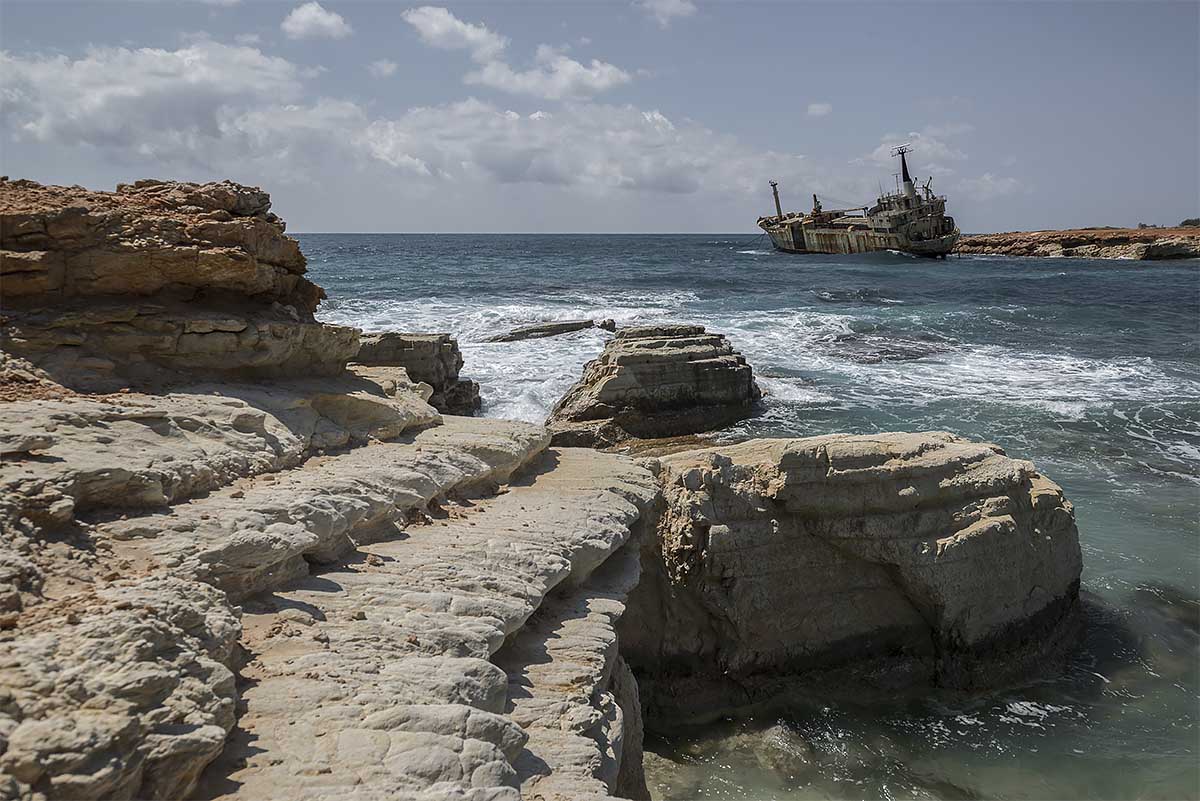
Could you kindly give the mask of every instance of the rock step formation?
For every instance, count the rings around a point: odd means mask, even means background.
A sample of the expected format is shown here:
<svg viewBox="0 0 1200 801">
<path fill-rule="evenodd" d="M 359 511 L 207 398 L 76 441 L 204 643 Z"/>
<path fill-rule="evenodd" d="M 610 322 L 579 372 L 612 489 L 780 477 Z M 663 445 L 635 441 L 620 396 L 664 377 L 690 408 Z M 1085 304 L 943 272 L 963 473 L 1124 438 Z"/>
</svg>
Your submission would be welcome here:
<svg viewBox="0 0 1200 801">
<path fill-rule="evenodd" d="M 631 438 L 647 439 L 679 436 L 717 429 L 749 415 L 761 394 L 753 378 L 752 369 L 722 335 L 706 333 L 704 326 L 668 325 L 620 329 L 599 358 L 585 365 L 583 376 L 554 407 L 547 422 L 557 445 L 613 446 Z"/>
<path fill-rule="evenodd" d="M 10 353 L 27 358 L 61 384 L 74 389 L 104 391 L 161 380 L 196 380 L 197 375 L 242 378 L 339 374 L 357 346 L 356 329 L 317 324 L 312 314 L 324 291 L 303 277 L 307 265 L 296 241 L 284 235 L 284 223 L 269 212 L 270 198 L 263 190 L 227 182 L 203 184 L 151 181 L 119 186 L 115 193 L 93 192 L 77 187 L 44 186 L 30 181 L 0 181 L 0 271 L 4 284 L 6 324 L 0 343 Z"/>
<path fill-rule="evenodd" d="M 805 675 L 811 680 L 825 671 L 843 688 L 858 678 L 877 685 L 973 689 L 1003 685 L 1054 664 L 1077 639 L 1081 556 L 1073 511 L 1059 487 L 1038 473 L 1030 462 L 1008 458 L 998 447 L 932 431 L 920 434 L 834 435 L 794 440 L 762 440 L 665 456 L 658 465 L 665 505 L 643 556 L 643 579 L 629 599 L 629 611 L 619 627 L 622 647 L 657 722 L 702 718 L 767 699 Z"/>
<path fill-rule="evenodd" d="M 1115 229 L 1108 228 L 1017 232 L 963 236 L 955 248 L 955 252 L 962 254 L 1150 260 L 1200 258 L 1200 230 L 1188 227 L 1175 228 Z"/>
<path fill-rule="evenodd" d="M 163 512 L 100 525 L 100 534 L 120 543 L 113 551 L 132 562 L 152 561 L 174 572 L 198 579 L 225 591 L 233 602 L 279 587 L 283 581 L 307 574 L 310 564 L 333 564 L 361 544 L 394 536 L 434 498 L 501 483 L 547 445 L 545 434 L 536 427 L 518 424 L 489 426 L 473 425 L 470 418 L 447 418 L 437 427 L 307 463 L 303 468 L 241 481 Z"/>
<path fill-rule="evenodd" d="M 403 367 L 409 380 L 428 384 L 433 390 L 428 400 L 438 410 L 448 414 L 472 415 L 481 407 L 478 382 L 458 377 L 464 361 L 457 343 L 449 334 L 426 334 L 387 332 L 362 335 L 353 370 L 359 372 L 359 365 L 369 368 Z"/>
<path fill-rule="evenodd" d="M 13 531 L 34 527 L 72 524 L 79 513 L 164 506 L 225 485 L 237 478 L 293 467 L 314 453 L 394 437 L 415 426 L 436 422 L 440 416 L 416 396 L 383 397 L 379 387 L 366 381 L 323 379 L 274 383 L 269 386 L 244 384 L 194 385 L 163 395 L 121 394 L 105 397 L 85 396 L 43 401 L 22 401 L 0 404 L 0 451 L 6 458 L 0 470 L 0 523 Z"/>
<path fill-rule="evenodd" d="M 508 342 L 555 336 L 596 327 L 609 331 L 616 331 L 616 323 L 610 319 L 603 320 L 599 322 L 590 319 L 580 320 L 560 321 L 523 326 L 514 329 L 507 333 L 494 336 L 488 339 L 489 342 Z"/>
<path fill-rule="evenodd" d="M 201 794 L 237 798 L 293 796 L 341 798 L 347 793 L 406 798 L 519 798 L 517 771 L 529 735 L 505 716 L 508 676 L 489 660 L 525 623 L 555 586 L 577 586 L 626 541 L 655 492 L 651 474 L 623 457 L 567 449 L 549 452 L 531 477 L 511 483 L 505 493 L 453 510 L 448 518 L 405 529 L 404 535 L 361 546 L 341 564 L 255 600 L 247 616 L 244 643 L 254 660 L 245 668 L 244 709 L 232 744 L 209 771 Z M 552 684 L 537 691 L 565 695 L 569 689 Z M 552 747 L 545 756 L 559 760 Z"/>
<path fill-rule="evenodd" d="M 110 498 L 132 518 L 81 526 L 80 509 L 58 498 L 51 506 L 66 506 L 57 519 L 43 516 L 37 525 L 26 517 L 1 519 L 5 534 L 0 572 L 5 629 L 0 636 L 0 693 L 6 699 L 0 717 L 7 740 L 0 758 L 0 788 L 17 797 L 36 790 L 51 797 L 80 798 L 179 797 L 188 795 L 202 768 L 219 753 L 234 722 L 235 686 L 231 670 L 241 625 L 227 595 L 206 582 L 222 583 L 235 592 L 268 591 L 307 572 L 307 559 L 353 550 L 354 537 L 380 536 L 379 529 L 411 515 L 432 497 L 501 479 L 545 448 L 548 437 L 538 428 L 522 424 L 482 426 L 470 419 L 456 419 L 402 442 L 378 444 L 329 459 L 314 459 L 281 474 L 266 475 L 163 510 L 161 495 Z M 106 477 L 107 465 L 93 473 L 84 436 L 79 447 L 61 450 L 58 458 L 79 463 L 62 468 L 64 476 Z M 154 436 L 177 440 L 178 429 L 156 425 Z M 71 428 L 87 426 L 86 420 L 67 420 Z M 94 505 L 89 514 L 103 514 L 108 506 Z M 143 449 L 136 439 L 128 444 L 134 453 Z"/>
<path fill-rule="evenodd" d="M 586 581 L 548 598 L 527 626 L 492 660 L 508 674 L 507 715 L 524 729 L 529 738 L 515 765 L 523 797 L 554 801 L 610 797 L 649 798 L 641 768 L 642 742 L 641 705 L 635 681 L 619 654 L 615 624 L 623 613 L 627 596 L 640 577 L 638 545 L 632 542 L 604 563 Z"/>
</svg>

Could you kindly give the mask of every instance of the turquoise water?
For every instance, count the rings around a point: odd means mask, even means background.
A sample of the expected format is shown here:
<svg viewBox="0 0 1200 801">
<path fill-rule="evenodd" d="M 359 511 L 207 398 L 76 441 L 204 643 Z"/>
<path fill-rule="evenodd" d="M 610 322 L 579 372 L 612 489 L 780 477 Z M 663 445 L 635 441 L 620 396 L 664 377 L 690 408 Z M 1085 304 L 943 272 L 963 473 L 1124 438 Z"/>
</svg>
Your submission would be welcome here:
<svg viewBox="0 0 1200 801">
<path fill-rule="evenodd" d="M 619 324 L 694 320 L 726 334 L 753 365 L 767 395 L 760 414 L 731 430 L 728 436 L 798 436 L 837 431 L 940 429 L 997 442 L 1012 455 L 1034 460 L 1075 502 L 1083 551 L 1088 633 L 1066 674 L 980 697 L 810 699 L 767 719 L 734 721 L 648 739 L 647 771 L 655 798 L 1199 798 L 1200 774 L 1200 262 L 1149 263 L 971 257 L 931 263 L 898 255 L 792 256 L 769 251 L 761 238 L 744 235 L 673 236 L 365 235 L 300 235 L 313 279 L 328 290 L 320 318 L 374 330 L 450 331 L 461 339 L 467 375 L 481 381 L 487 415 L 539 421 L 609 336 L 594 330 L 546 340 L 489 345 L 482 340 L 518 325 L 555 319 L 614 318 Z"/>
</svg>

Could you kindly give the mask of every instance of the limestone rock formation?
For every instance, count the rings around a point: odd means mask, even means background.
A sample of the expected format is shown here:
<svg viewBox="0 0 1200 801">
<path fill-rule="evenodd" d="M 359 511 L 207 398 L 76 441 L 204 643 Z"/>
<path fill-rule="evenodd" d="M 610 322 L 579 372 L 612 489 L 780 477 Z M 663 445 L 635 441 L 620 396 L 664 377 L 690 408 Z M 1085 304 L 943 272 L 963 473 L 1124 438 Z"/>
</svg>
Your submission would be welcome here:
<svg viewBox="0 0 1200 801">
<path fill-rule="evenodd" d="M 717 429 L 749 415 L 761 394 L 753 378 L 752 369 L 723 335 L 707 333 L 702 325 L 664 325 L 620 329 L 599 358 L 586 364 L 583 376 L 554 407 L 547 422 L 557 445 L 613 446 L 627 439 L 673 437 Z"/>
<path fill-rule="evenodd" d="M 1073 511 L 1057 485 L 1040 475 L 1030 463 L 1006 457 L 999 448 L 941 433 L 836 435 L 794 440 L 762 440 L 665 456 L 657 468 L 664 495 L 656 537 L 643 545 L 643 576 L 619 628 L 623 654 L 638 675 L 640 687 L 658 723 L 709 716 L 766 699 L 802 678 L 811 683 L 826 671 L 842 688 L 858 680 L 886 686 L 933 686 L 970 689 L 1000 685 L 1053 664 L 1075 641 L 1081 557 Z"/>
<path fill-rule="evenodd" d="M 2 182 L 6 330 L 0 353 L 0 799 L 306 798 L 495 801 L 648 798 L 642 763 L 643 706 L 658 724 L 764 699 L 824 669 L 965 688 L 1003 681 L 1070 642 L 1080 561 L 1071 508 L 1055 485 L 995 448 L 937 434 L 760 441 L 649 460 L 551 444 L 550 430 L 529 424 L 439 414 L 429 403 L 470 412 L 479 405 L 477 384 L 459 379 L 462 357 L 450 336 L 384 334 L 365 338 L 311 318 L 320 290 L 303 279 L 303 260 L 260 190 L 232 184 L 141 183 L 107 192 Z M 758 395 L 749 368 L 723 338 L 694 325 L 621 331 L 556 412 L 556 437 L 602 443 L 706 429 L 746 413 Z"/>
<path fill-rule="evenodd" d="M 481 407 L 478 382 L 458 377 L 463 364 L 463 359 L 457 343 L 449 334 L 424 334 L 387 332 L 362 335 L 358 352 L 354 358 L 358 365 L 370 367 L 403 367 L 410 381 L 428 384 L 433 390 L 428 400 L 435 408 L 447 414 L 472 415 Z"/>
<path fill-rule="evenodd" d="M 357 347 L 356 330 L 316 323 L 312 313 L 324 292 L 304 277 L 305 260 L 296 241 L 284 235 L 284 223 L 269 212 L 270 196 L 258 189 L 227 182 L 199 184 L 143 180 L 110 193 L 8 180 L 0 182 L 0 278 L 3 282 L 6 320 L 1 344 L 8 353 L 24 357 L 68 387 L 105 391 L 174 373 L 194 379 L 197 374 L 239 378 L 337 374 Z"/>
<path fill-rule="evenodd" d="M 1200 233 L 1194 228 L 1181 227 L 1168 229 L 1149 228 L 1141 229 L 1121 229 L 1105 228 L 1002 233 L 964 236 L 955 247 L 955 253 L 965 254 L 1146 260 L 1200 258 Z"/>
</svg>

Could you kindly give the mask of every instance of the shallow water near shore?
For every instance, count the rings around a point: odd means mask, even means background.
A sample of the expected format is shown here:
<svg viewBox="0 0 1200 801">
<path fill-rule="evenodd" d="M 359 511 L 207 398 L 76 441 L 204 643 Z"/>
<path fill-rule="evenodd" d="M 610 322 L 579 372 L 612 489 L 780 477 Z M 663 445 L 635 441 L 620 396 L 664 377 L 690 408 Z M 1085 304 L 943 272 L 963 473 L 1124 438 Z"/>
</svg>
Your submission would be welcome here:
<svg viewBox="0 0 1200 801">
<path fill-rule="evenodd" d="M 655 798 L 747 799 L 1200 798 L 1200 263 L 970 257 L 933 262 L 888 253 L 851 256 L 795 256 L 775 252 L 753 235 L 378 235 L 300 234 L 313 279 L 329 292 L 319 318 L 372 330 L 449 331 L 459 338 L 466 363 L 462 374 L 480 381 L 485 415 L 539 421 L 611 335 L 595 329 L 543 340 L 490 344 L 483 340 L 521 325 L 551 320 L 614 318 L 619 325 L 672 321 L 701 323 L 728 336 L 754 367 L 766 395 L 760 414 L 722 434 L 729 437 L 938 429 L 996 442 L 1014 456 L 1033 460 L 1075 503 L 1084 557 L 1087 633 L 1066 674 L 978 697 L 807 699 L 771 715 L 647 737 L 647 777 Z"/>
</svg>

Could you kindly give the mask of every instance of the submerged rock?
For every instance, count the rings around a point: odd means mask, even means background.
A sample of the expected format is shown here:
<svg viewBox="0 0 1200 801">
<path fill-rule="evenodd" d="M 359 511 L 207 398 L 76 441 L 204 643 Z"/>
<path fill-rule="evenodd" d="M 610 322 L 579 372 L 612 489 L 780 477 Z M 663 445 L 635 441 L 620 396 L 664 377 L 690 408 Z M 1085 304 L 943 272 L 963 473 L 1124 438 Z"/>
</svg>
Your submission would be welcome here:
<svg viewBox="0 0 1200 801">
<path fill-rule="evenodd" d="M 427 384 L 434 390 L 427 400 L 442 413 L 470 416 L 481 407 L 478 382 L 458 377 L 463 364 L 463 359 L 457 343 L 449 334 L 439 333 L 422 334 L 416 333 L 384 332 L 364 335 L 360 338 L 360 348 L 354 360 L 359 364 L 373 367 L 382 366 L 403 367 L 410 381 Z"/>
<path fill-rule="evenodd" d="M 707 333 L 702 325 L 664 325 L 620 329 L 599 358 L 586 364 L 583 376 L 554 407 L 546 424 L 553 432 L 555 445 L 611 446 L 628 439 L 674 437 L 717 429 L 748 416 L 761 395 L 748 364 L 723 335 Z"/>
<path fill-rule="evenodd" d="M 598 326 L 593 319 L 582 320 L 560 321 L 519 327 L 507 333 L 489 338 L 488 342 L 508 342 L 550 337 L 587 329 Z"/>
<path fill-rule="evenodd" d="M 621 630 L 623 649 L 659 722 L 716 716 L 725 710 L 766 700 L 800 678 L 832 670 L 843 687 L 853 676 L 866 683 L 975 689 L 1000 685 L 1052 665 L 1076 641 L 1081 558 L 1073 511 L 1058 486 L 1039 474 L 1031 463 L 1009 458 L 995 446 L 934 432 L 917 434 L 835 435 L 795 440 L 760 440 L 662 457 L 658 470 L 664 494 L 656 539 L 644 548 L 644 579 L 631 596 Z"/>
</svg>

